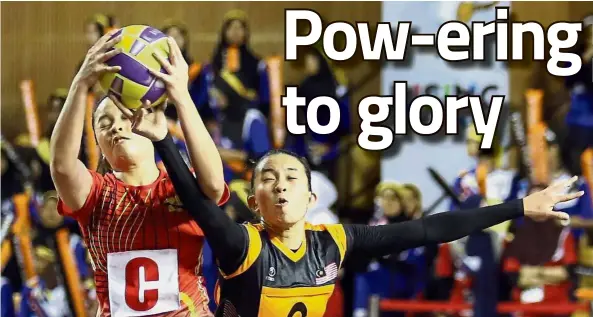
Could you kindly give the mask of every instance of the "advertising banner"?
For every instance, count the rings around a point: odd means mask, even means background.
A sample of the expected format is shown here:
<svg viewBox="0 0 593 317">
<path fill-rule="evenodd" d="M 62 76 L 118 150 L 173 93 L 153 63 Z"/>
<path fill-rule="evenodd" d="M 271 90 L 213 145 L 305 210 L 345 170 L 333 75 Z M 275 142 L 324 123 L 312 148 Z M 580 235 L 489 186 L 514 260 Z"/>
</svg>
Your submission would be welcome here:
<svg viewBox="0 0 593 317">
<path fill-rule="evenodd" d="M 485 61 L 477 62 L 468 61 L 458 62 L 448 62 L 441 59 L 435 47 L 409 48 L 406 53 L 408 61 L 389 63 L 382 71 L 382 95 L 389 95 L 393 94 L 393 81 L 406 81 L 408 86 L 408 101 L 416 96 L 426 94 L 435 96 L 442 100 L 448 95 L 473 95 L 482 97 L 482 102 L 488 105 L 492 96 L 505 96 L 505 104 L 507 103 L 509 88 L 509 73 L 505 62 L 496 62 L 494 57 L 496 36 L 492 35 L 485 40 Z M 450 185 L 461 171 L 475 167 L 475 161 L 467 155 L 465 137 L 466 122 L 471 121 L 471 114 L 459 119 L 458 135 L 422 136 L 409 131 L 407 136 L 400 136 L 389 150 L 384 151 L 381 165 L 382 179 L 415 184 L 421 189 L 424 209 L 435 202 L 442 194 L 442 190 L 431 177 L 427 169 L 431 167 L 443 176 Z M 382 18 L 383 22 L 390 22 L 395 29 L 397 22 L 408 21 L 412 23 L 412 34 L 435 34 L 444 23 L 454 20 L 464 21 L 471 30 L 472 22 L 480 21 L 487 23 L 495 20 L 495 7 L 510 7 L 510 2 L 393 2 L 385 1 L 383 5 Z M 448 203 L 443 202 L 433 211 L 438 212 L 447 211 Z"/>
</svg>

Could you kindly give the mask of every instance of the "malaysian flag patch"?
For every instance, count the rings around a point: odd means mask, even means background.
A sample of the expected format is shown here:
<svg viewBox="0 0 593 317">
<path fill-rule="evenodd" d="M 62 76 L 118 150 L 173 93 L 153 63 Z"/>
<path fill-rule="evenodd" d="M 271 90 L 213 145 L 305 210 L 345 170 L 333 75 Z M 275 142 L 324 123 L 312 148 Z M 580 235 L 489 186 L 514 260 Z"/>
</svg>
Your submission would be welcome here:
<svg viewBox="0 0 593 317">
<path fill-rule="evenodd" d="M 321 285 L 331 281 L 337 278 L 338 272 L 338 267 L 335 262 L 333 262 L 325 267 L 324 269 L 320 269 L 316 271 L 316 281 L 315 279 L 316 285 Z"/>
</svg>

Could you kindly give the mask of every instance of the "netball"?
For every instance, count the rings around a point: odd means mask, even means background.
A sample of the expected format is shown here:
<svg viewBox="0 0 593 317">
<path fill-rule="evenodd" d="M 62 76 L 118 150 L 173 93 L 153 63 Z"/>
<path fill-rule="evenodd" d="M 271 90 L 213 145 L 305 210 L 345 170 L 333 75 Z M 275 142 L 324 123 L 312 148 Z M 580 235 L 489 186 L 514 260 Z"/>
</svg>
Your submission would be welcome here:
<svg viewBox="0 0 593 317">
<path fill-rule="evenodd" d="M 122 40 L 113 48 L 119 48 L 123 51 L 106 62 L 109 66 L 120 66 L 121 70 L 117 73 L 106 73 L 100 79 L 100 84 L 103 90 L 115 96 L 128 108 L 135 109 L 141 107 L 143 101 L 147 100 L 156 106 L 165 100 L 165 85 L 150 73 L 149 69 L 164 71 L 153 53 L 168 57 L 169 51 L 166 35 L 157 29 L 149 26 L 141 25 L 131 25 L 122 28 L 113 34 L 111 38 L 122 35 Z"/>
</svg>

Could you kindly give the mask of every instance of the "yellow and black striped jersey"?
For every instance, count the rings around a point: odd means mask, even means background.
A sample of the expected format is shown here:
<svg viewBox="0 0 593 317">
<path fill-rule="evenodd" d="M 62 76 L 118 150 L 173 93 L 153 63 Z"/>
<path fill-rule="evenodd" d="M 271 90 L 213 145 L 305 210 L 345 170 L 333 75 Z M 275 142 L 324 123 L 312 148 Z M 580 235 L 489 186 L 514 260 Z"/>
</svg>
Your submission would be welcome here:
<svg viewBox="0 0 593 317">
<path fill-rule="evenodd" d="M 313 226 L 307 223 L 305 238 L 299 249 L 295 251 L 289 249 L 276 238 L 271 237 L 260 225 L 245 224 L 249 239 L 247 254 L 238 269 L 230 275 L 222 274 L 223 278 L 220 282 L 221 289 L 218 316 L 296 316 L 319 317 L 323 316 L 328 301 L 333 291 L 340 267 L 346 253 L 346 235 L 342 225 Z"/>
</svg>

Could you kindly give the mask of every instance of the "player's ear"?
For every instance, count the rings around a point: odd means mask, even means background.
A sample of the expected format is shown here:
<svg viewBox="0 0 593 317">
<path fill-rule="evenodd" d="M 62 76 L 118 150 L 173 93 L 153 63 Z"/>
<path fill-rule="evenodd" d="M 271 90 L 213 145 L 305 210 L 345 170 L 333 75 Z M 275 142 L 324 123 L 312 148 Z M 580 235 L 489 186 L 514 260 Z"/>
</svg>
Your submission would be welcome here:
<svg viewBox="0 0 593 317">
<path fill-rule="evenodd" d="M 259 209 L 256 202 L 255 197 L 254 195 L 249 195 L 247 199 L 248 205 L 251 210 L 258 213 L 259 215 Z"/>
<path fill-rule="evenodd" d="M 309 203 L 309 207 L 310 207 L 314 206 L 317 202 L 318 199 L 315 193 L 311 192 L 310 194 Z"/>
</svg>

